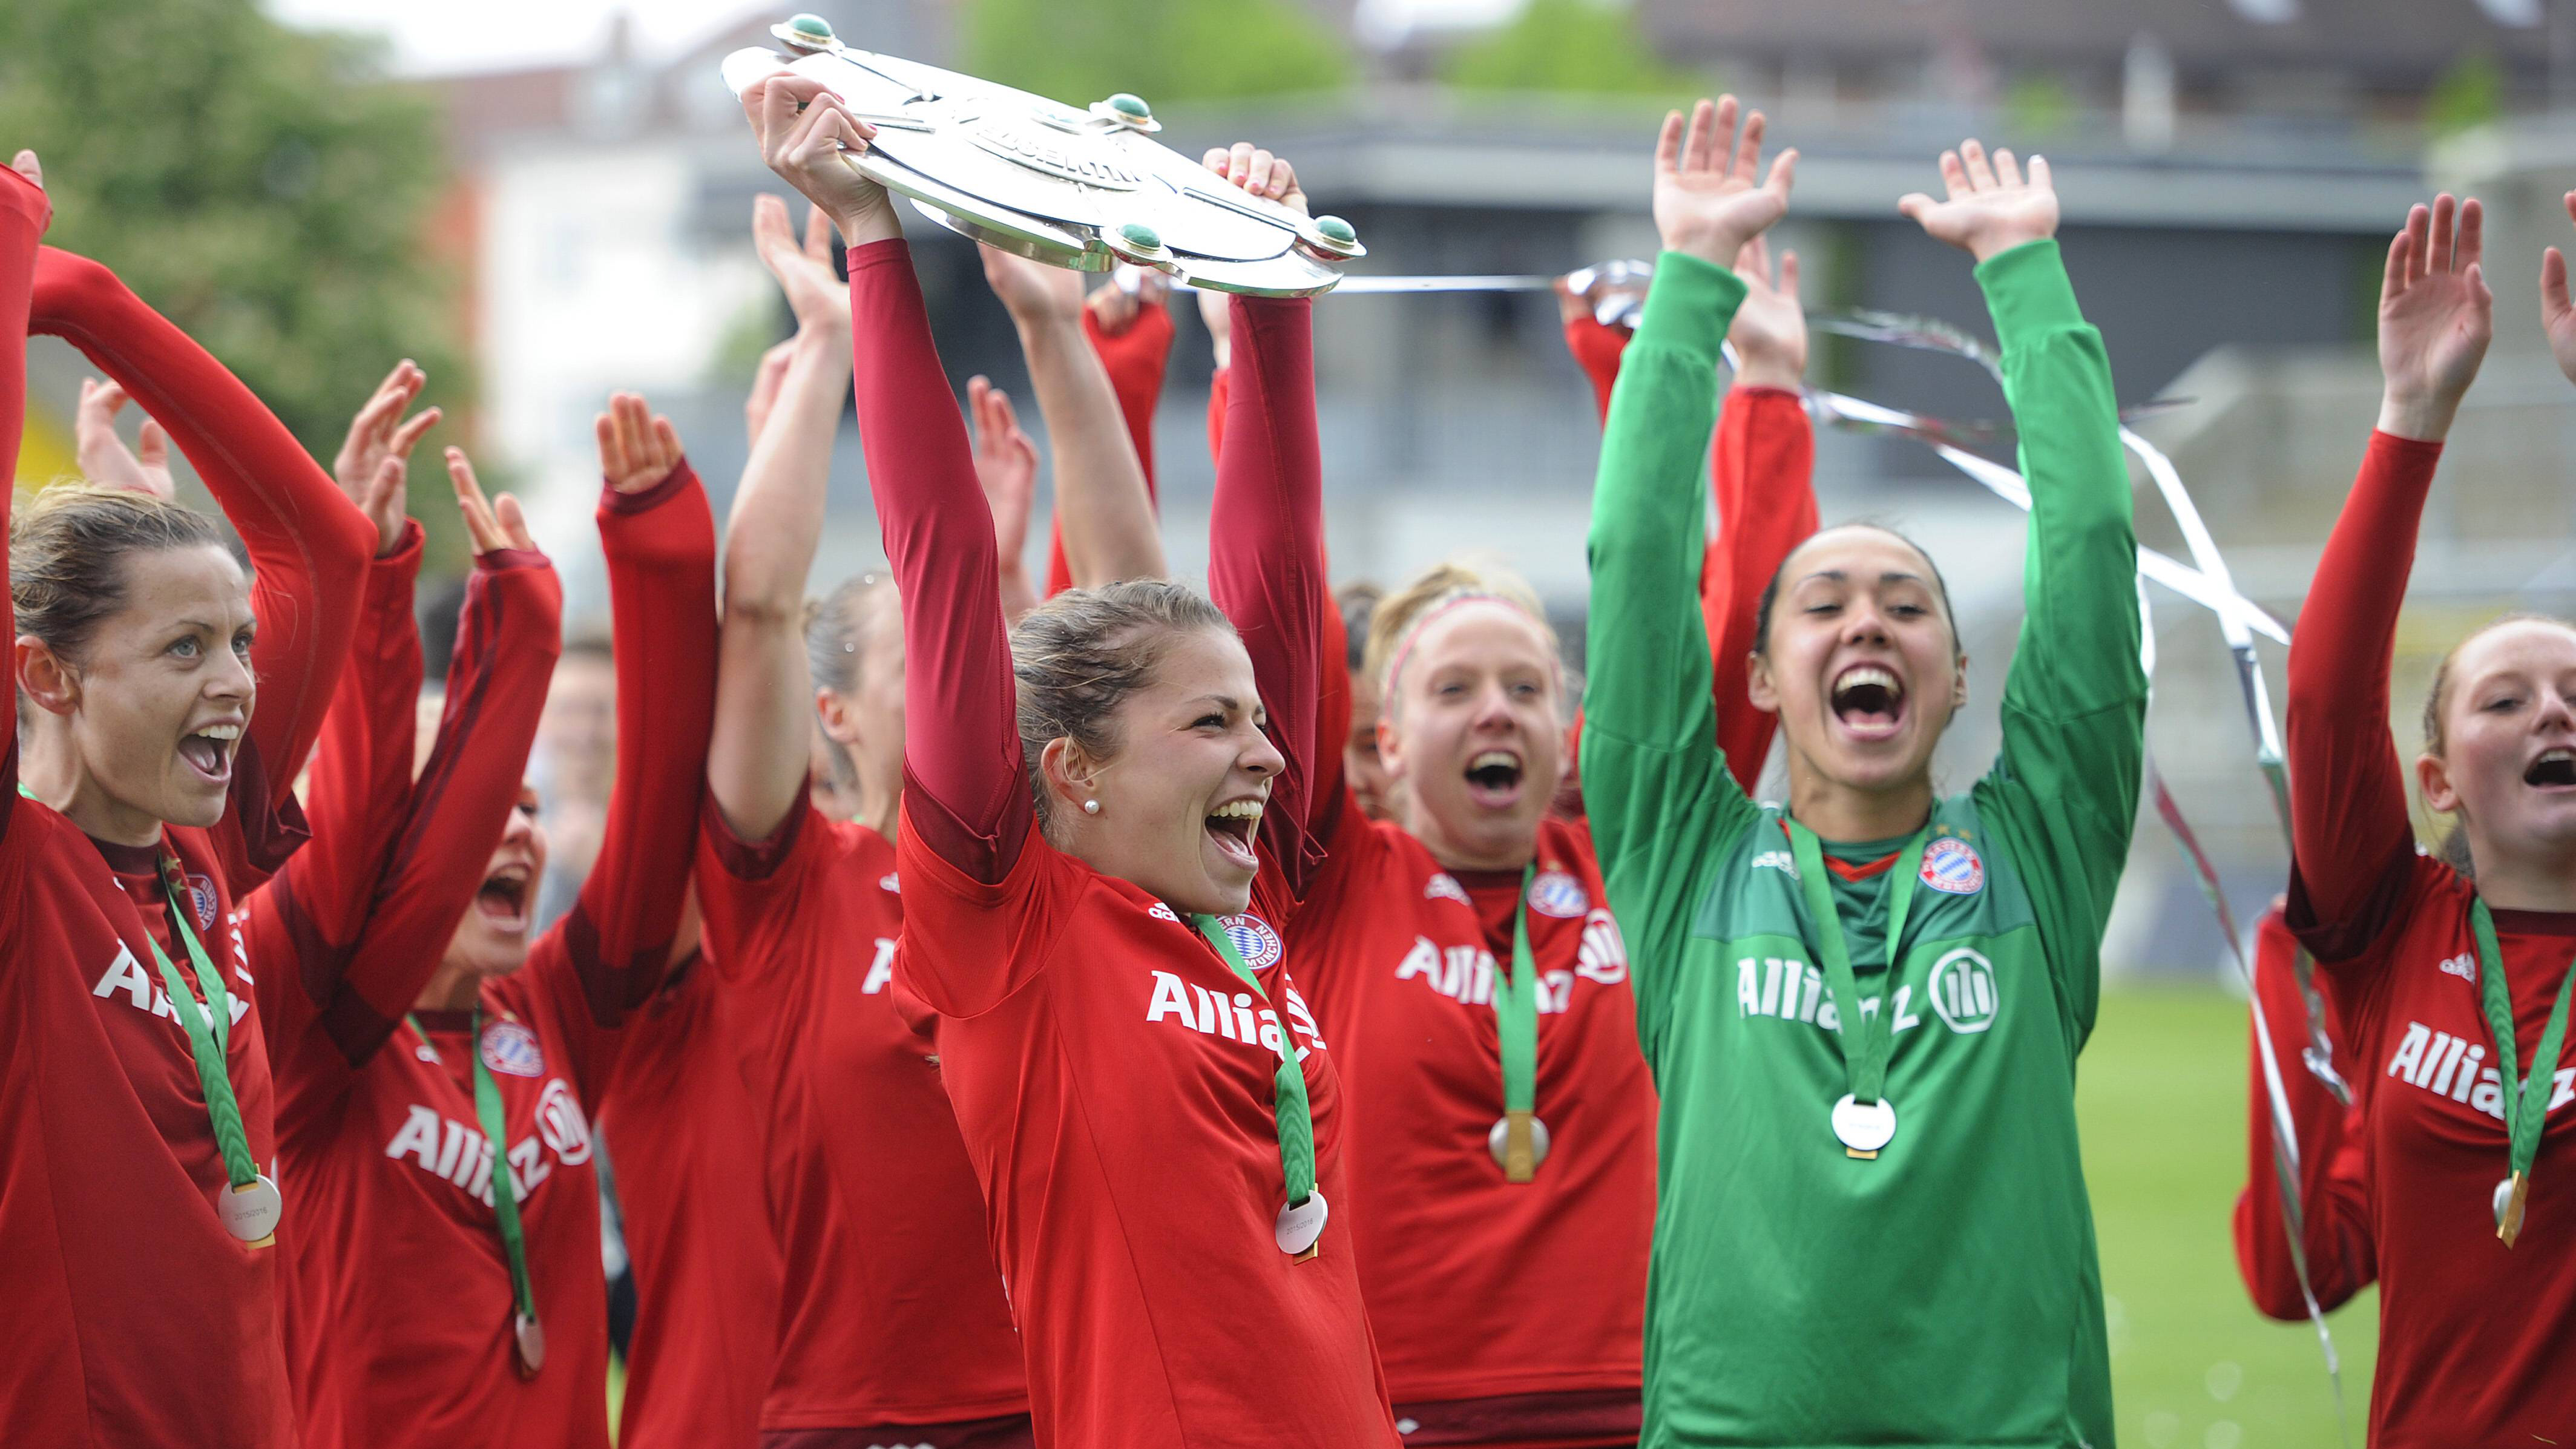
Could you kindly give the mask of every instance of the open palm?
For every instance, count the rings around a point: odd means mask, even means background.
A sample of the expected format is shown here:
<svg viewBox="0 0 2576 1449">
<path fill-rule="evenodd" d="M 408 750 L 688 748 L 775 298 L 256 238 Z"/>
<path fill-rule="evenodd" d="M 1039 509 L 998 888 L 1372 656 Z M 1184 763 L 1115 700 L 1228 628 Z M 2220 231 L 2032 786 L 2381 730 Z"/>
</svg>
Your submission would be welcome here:
<svg viewBox="0 0 2576 1449">
<path fill-rule="evenodd" d="M 2576 381 L 2576 302 L 2571 302 L 2567 261 L 2559 247 L 2545 249 L 2542 276 L 2543 320 L 2551 351 L 2562 371 L 2572 381 Z M 2571 219 L 2576 221 L 2576 190 L 2565 194 L 2562 201 Z"/>
<path fill-rule="evenodd" d="M 1652 200 L 1652 212 L 1665 249 L 1691 254 L 1720 267 L 1732 267 L 1745 243 L 1775 224 L 1786 213 L 1797 156 L 1794 149 L 1780 153 L 1757 182 L 1765 119 L 1760 111 L 1752 112 L 1737 137 L 1738 101 L 1730 94 L 1713 103 L 1703 98 L 1692 110 L 1686 128 L 1681 111 L 1668 114 L 1659 137 Z"/>
<path fill-rule="evenodd" d="M 2481 274 L 2482 208 L 2474 198 L 2461 205 L 2445 193 L 2429 208 L 2418 204 L 2390 246 L 2378 315 L 2378 339 L 2388 407 L 2421 414 L 2405 432 L 2422 437 L 2422 423 L 2436 421 L 2444 428 L 2476 374 L 2492 336 L 2492 295 Z"/>
<path fill-rule="evenodd" d="M 1945 151 L 1938 161 L 1947 196 L 1938 202 L 1923 193 L 1911 193 L 1899 200 L 1899 212 L 1920 224 L 1928 236 L 1968 251 L 1980 263 L 2015 246 L 2054 236 L 2059 222 L 2059 204 L 2046 158 L 2031 156 L 2027 177 L 2010 149 L 1998 149 L 1990 159 L 1981 143 L 1971 137 L 1954 151 Z"/>
</svg>

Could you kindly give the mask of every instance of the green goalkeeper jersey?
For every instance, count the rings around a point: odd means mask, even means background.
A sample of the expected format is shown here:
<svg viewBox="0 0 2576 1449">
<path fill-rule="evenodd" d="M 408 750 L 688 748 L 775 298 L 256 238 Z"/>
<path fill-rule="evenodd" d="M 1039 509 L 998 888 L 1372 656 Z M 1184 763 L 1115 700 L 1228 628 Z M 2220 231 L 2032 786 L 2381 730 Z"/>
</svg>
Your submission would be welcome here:
<svg viewBox="0 0 2576 1449">
<path fill-rule="evenodd" d="M 1994 318 L 2031 493 L 2025 620 L 2003 699 L 2000 760 L 1970 791 L 1935 805 L 1891 977 L 1886 940 L 1891 871 L 1832 883 L 1865 1018 L 1885 1011 L 1893 1033 L 1883 1095 L 1897 1113 L 1896 1133 L 1873 1161 L 1849 1154 L 1828 1119 L 1849 1086 L 1836 1013 L 1780 808 L 1752 803 L 1733 782 L 1717 748 L 1697 581 L 1705 496 L 1698 467 L 1714 423 L 1718 351 L 1744 287 L 1728 271 L 1670 252 L 1662 258 L 1609 410 L 1590 544 L 1592 591 L 1581 779 L 1610 898 L 1630 944 L 1641 1041 L 1661 1089 L 1659 1193 L 1645 1330 L 1645 1446 L 2112 1446 L 2101 1286 L 2074 1114 L 2075 1064 L 2097 1011 L 2100 942 L 2136 816 L 2145 698 L 2129 484 L 2102 340 L 2082 316 L 2053 240 L 2003 252 L 1976 269 Z M 1896 842 L 1827 843 L 1826 853 L 1854 862 L 1899 849 Z"/>
</svg>

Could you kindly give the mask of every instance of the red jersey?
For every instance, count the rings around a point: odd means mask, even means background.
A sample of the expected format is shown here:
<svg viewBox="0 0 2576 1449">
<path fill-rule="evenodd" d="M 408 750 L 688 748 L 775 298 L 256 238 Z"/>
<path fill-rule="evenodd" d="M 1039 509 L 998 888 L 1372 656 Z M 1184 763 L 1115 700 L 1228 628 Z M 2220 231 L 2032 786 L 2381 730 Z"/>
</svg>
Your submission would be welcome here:
<svg viewBox="0 0 2576 1449">
<path fill-rule="evenodd" d="M 2321 1309 L 2331 1312 L 2376 1279 L 2368 1220 L 2366 1124 L 2357 1107 L 2346 1107 L 2304 1063 L 2309 1005 L 2299 981 L 2296 958 L 2299 949 L 2278 903 L 2260 918 L 2256 932 L 2255 987 L 2297 1138 L 2304 1249 L 2311 1288 Z M 2289 1247 L 2274 1151 L 2273 1115 L 2260 1048 L 2249 1049 L 2248 1180 L 2234 1207 L 2233 1228 L 2239 1272 L 2259 1312 L 2283 1321 L 2305 1321 L 2307 1309 Z M 2328 1020 L 2334 1067 L 2349 1084 L 2354 1078 L 2351 1051 L 2339 1025 Z"/>
<path fill-rule="evenodd" d="M 213 830 L 167 828 L 158 847 L 97 843 L 51 807 L 22 797 L 14 711 L 0 736 L 0 1242 L 0 1296 L 12 1328 L 0 1362 L 0 1443 L 101 1449 L 179 1444 L 268 1449 L 294 1442 L 277 1304 L 278 1248 L 243 1244 L 220 1226 L 215 1201 L 229 1184 L 190 1045 L 153 958 L 166 951 L 191 994 L 199 990 L 157 869 L 165 850 L 178 861 L 182 907 L 231 994 L 226 1067 L 254 1158 L 282 1182 L 285 1226 L 318 1209 L 275 1167 L 274 1099 L 252 961 L 224 923 L 232 898 L 278 864 L 301 833 L 288 785 L 315 730 L 353 618 L 374 530 L 248 390 L 94 263 L 35 245 L 48 216 L 44 196 L 14 173 L 0 177 L 0 332 L 48 332 L 72 339 L 169 429 L 245 541 L 255 566 L 257 707 L 235 757 L 227 813 Z M 23 396 L 23 348 L 0 348 L 0 476 L 13 469 Z M 0 587 L 0 638 L 16 637 L 6 589 Z"/>
<path fill-rule="evenodd" d="M 307 993 L 346 1005 L 322 1012 L 315 1046 L 298 1056 L 297 1103 L 280 1136 L 288 1170 L 313 1206 L 297 1244 L 295 1320 L 321 1336 L 307 1351 L 321 1365 L 302 1425 L 307 1446 L 512 1445 L 605 1449 L 607 1336 L 592 1118 L 613 1064 L 622 1017 L 657 985 L 685 892 L 688 838 L 662 827 L 697 810 L 714 687 L 713 529 L 702 491 L 685 463 L 651 491 L 604 495 L 599 509 L 617 643 L 619 752 L 603 853 L 574 910 L 537 940 L 519 972 L 481 985 L 481 1040 L 469 1040 L 472 1011 L 412 1011 L 392 973 L 354 988 L 308 959 L 302 968 Z M 400 897 L 380 903 L 348 958 L 351 978 L 382 952 L 401 951 L 417 995 L 498 840 L 499 813 L 446 832 L 444 853 L 398 855 L 457 893 L 441 920 L 419 920 L 392 938 Z M 506 1157 L 517 1191 L 547 1361 L 534 1379 L 522 1379 L 513 1363 L 511 1275 L 494 1214 L 495 1165 L 474 1104 L 472 1063 L 478 1050 L 502 1096 Z M 449 786 L 481 800 L 516 797 L 542 686 L 512 691 L 509 749 L 452 750 L 453 768 L 479 777 Z M 433 788 L 438 757 L 407 808 L 406 833 L 433 832 L 452 814 Z M 481 667 L 472 630 L 460 634 L 459 671 Z M 451 684 L 449 729 L 463 708 Z"/>
<path fill-rule="evenodd" d="M 764 1118 L 748 1078 L 760 1065 L 750 1055 L 758 1035 L 704 953 L 674 965 L 659 992 L 628 1017 L 599 1123 L 615 1167 L 614 1189 L 638 1297 L 617 1436 L 620 1449 L 747 1449 L 758 1441 L 759 1407 L 773 1367 L 782 1268 L 771 1230 L 762 1149 Z"/>
<path fill-rule="evenodd" d="M 872 487 L 905 606 L 907 773 L 898 855 L 908 923 L 895 980 L 937 1014 L 939 1065 L 987 1205 L 988 1232 L 1022 1332 L 1038 1438 L 1064 1449 L 1363 1449 L 1396 1441 L 1357 1284 L 1347 1210 L 1330 1214 L 1315 1258 L 1298 1262 L 1277 1249 L 1274 1218 L 1285 1198 L 1271 1082 L 1283 1042 L 1299 1059 L 1312 1105 L 1319 1191 L 1344 1195 L 1340 1093 L 1323 1039 L 1283 965 L 1277 926 L 1309 866 L 1307 764 L 1314 754 L 1322 612 L 1320 486 L 1307 303 L 1237 300 L 1228 446 L 1219 462 L 1210 589 L 1221 606 L 1268 593 L 1270 625 L 1244 631 L 1284 761 L 1259 827 L 1267 867 L 1237 928 L 1268 1009 L 1191 926 L 1142 890 L 1052 849 L 1038 833 L 1014 720 L 1014 684 L 1000 616 L 991 523 L 957 411 L 940 372 L 905 245 L 893 240 L 851 252 L 856 394 Z M 1277 554 L 1250 543 L 1269 530 L 1291 535 Z"/>
<path fill-rule="evenodd" d="M 894 846 L 865 825 L 829 820 L 801 801 L 769 841 L 743 842 L 708 802 L 696 870 L 708 937 L 749 1060 L 759 1064 L 757 1115 L 766 1129 L 766 1206 L 784 1262 L 795 1266 L 778 1308 L 779 1356 L 759 1418 L 763 1430 L 852 1430 L 853 1442 L 882 1440 L 902 1428 L 1027 1413 L 1028 1393 L 1020 1346 L 983 1224 L 984 1200 L 944 1084 L 938 1048 L 905 1023 L 891 990 L 903 916 Z"/>
<path fill-rule="evenodd" d="M 2556 1071 L 2521 1238 L 2510 1250 L 2497 1237 L 2493 1193 L 2509 1172 L 2496 1055 L 2482 1010 L 2470 881 L 2416 849 L 2407 814 L 2404 778 L 2389 732 L 2389 674 L 2400 602 L 2439 445 L 2376 434 L 2317 572 L 2290 655 L 2288 729 L 2297 853 L 2287 918 L 2314 955 L 2353 1063 L 2381 1297 L 2381 1326 L 2369 1441 L 2380 1449 L 2553 1442 L 2576 1426 L 2576 1111 L 2576 1068 L 2531 1060 L 2576 947 L 2576 914 L 2494 911 L 2524 1070 Z"/>
</svg>

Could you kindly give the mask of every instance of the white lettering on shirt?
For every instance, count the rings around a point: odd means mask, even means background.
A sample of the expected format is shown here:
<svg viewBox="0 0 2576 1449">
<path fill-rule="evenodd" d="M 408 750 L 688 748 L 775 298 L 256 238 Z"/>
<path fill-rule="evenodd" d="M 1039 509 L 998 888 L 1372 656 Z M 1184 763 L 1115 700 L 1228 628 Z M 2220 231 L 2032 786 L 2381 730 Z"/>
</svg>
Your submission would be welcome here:
<svg viewBox="0 0 2576 1449">
<path fill-rule="evenodd" d="M 2409 1022 L 2383 1073 L 2429 1093 L 2471 1106 L 2475 1110 L 2501 1122 L 2504 1114 L 2500 1070 L 2485 1063 L 2488 1047 L 2417 1022 Z M 2550 1097 L 2544 1112 L 2554 1112 L 2576 1098 L 2576 1067 L 2555 1069 Z"/>
<path fill-rule="evenodd" d="M 1186 983 L 1173 973 L 1155 969 L 1146 1015 L 1147 1023 L 1170 1023 L 1201 1034 L 1256 1046 L 1276 1056 L 1282 1047 L 1281 1014 L 1257 1002 L 1249 992 L 1228 995 Z M 1312 1050 L 1325 1048 L 1311 1011 L 1298 993 L 1291 987 L 1285 994 L 1288 1039 L 1304 1038 L 1294 1054 L 1301 1060 Z"/>
<path fill-rule="evenodd" d="M 875 939 L 875 955 L 863 980 L 862 994 L 880 994 L 891 981 L 891 966 L 897 947 L 897 939 L 880 937 Z"/>
<path fill-rule="evenodd" d="M 492 1152 L 479 1125 L 442 1117 L 434 1108 L 416 1102 L 407 1109 L 405 1120 L 384 1149 L 387 1159 L 407 1160 L 426 1173 L 450 1183 L 488 1206 L 493 1203 Z M 574 1166 L 587 1161 L 592 1151 L 587 1123 L 567 1083 L 555 1077 L 547 1082 L 537 1110 L 536 1130 L 515 1144 L 509 1154 L 517 1199 L 524 1203 L 558 1166 Z"/>
</svg>

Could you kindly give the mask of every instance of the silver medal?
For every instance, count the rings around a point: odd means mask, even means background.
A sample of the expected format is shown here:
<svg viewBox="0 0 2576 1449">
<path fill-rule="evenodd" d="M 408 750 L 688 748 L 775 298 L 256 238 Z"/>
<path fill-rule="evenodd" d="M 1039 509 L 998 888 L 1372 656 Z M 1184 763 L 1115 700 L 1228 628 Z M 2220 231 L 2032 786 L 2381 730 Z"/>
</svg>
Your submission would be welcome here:
<svg viewBox="0 0 2576 1449">
<path fill-rule="evenodd" d="M 1104 272 L 1121 263 L 1151 267 L 1203 288 L 1273 296 L 1312 296 L 1332 289 L 1344 262 L 1366 254 L 1350 224 L 1332 216 L 1309 218 L 1266 198 L 1254 198 L 1150 137 L 1161 128 L 1144 100 L 1124 93 L 1079 109 L 971 76 L 843 45 L 818 17 L 802 15 L 771 30 L 791 54 L 758 47 L 735 51 L 722 62 L 723 81 L 737 94 L 782 69 L 824 83 L 878 133 L 864 152 L 846 158 L 856 170 L 903 196 L 939 224 L 1009 252 L 1063 268 Z"/>
<path fill-rule="evenodd" d="M 2499 1226 L 2503 1225 L 2513 1193 L 2513 1179 L 2509 1176 L 2496 1184 L 2492 1196 L 2492 1206 L 2494 1219 Z"/>
<path fill-rule="evenodd" d="M 1317 1190 L 1302 1204 L 1289 1204 L 1280 1208 L 1275 1225 L 1275 1241 L 1280 1251 L 1293 1257 L 1304 1254 L 1318 1243 L 1329 1214 L 1329 1206 L 1323 1194 Z"/>
<path fill-rule="evenodd" d="M 534 1378 L 543 1366 L 545 1355 L 545 1338 L 541 1323 L 532 1315 L 521 1314 L 514 1317 L 515 1351 L 518 1369 L 523 1378 Z"/>
<path fill-rule="evenodd" d="M 1834 1134 L 1851 1153 L 1873 1156 L 1891 1141 L 1896 1127 L 1896 1116 L 1891 1103 L 1884 1098 L 1874 1103 L 1862 1105 L 1851 1094 L 1847 1094 L 1832 1107 L 1831 1122 Z"/>
<path fill-rule="evenodd" d="M 270 1176 L 259 1174 L 252 1183 L 236 1187 L 227 1186 L 218 1199 L 219 1218 L 227 1232 L 242 1242 L 256 1244 L 271 1238 L 282 1216 L 282 1194 Z"/>
<path fill-rule="evenodd" d="M 1489 1130 L 1488 1139 L 1489 1152 L 1498 1165 L 1507 1165 L 1507 1150 L 1510 1120 L 1507 1116 L 1497 1119 Z M 1544 1120 L 1532 1115 L 1531 1123 L 1532 1166 L 1543 1163 L 1550 1154 L 1551 1134 Z"/>
</svg>

